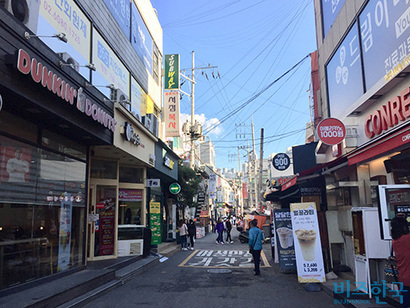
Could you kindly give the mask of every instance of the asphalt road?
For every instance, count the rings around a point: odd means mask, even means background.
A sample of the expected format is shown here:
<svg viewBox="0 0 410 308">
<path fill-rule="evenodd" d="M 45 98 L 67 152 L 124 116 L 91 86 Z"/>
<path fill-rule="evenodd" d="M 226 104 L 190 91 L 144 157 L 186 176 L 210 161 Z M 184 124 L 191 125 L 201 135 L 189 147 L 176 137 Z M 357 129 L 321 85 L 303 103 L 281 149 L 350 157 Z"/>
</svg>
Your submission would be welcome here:
<svg viewBox="0 0 410 308">
<path fill-rule="evenodd" d="M 304 307 L 341 307 L 341 305 L 335 305 L 333 299 L 325 291 L 313 292 L 305 292 L 304 285 L 298 284 L 296 273 L 288 274 L 280 272 L 278 264 L 274 264 L 271 255 L 270 244 L 264 244 L 263 250 L 265 257 L 261 270 L 261 276 L 254 276 L 253 265 L 250 260 L 247 244 L 241 244 L 238 239 L 239 234 L 235 229 L 232 233 L 234 244 L 217 245 L 215 242 L 216 234 L 209 234 L 205 237 L 195 241 L 195 251 L 179 251 L 167 260 L 123 285 L 96 299 L 85 307 L 193 307 L 273 307 L 277 308 Z"/>
</svg>

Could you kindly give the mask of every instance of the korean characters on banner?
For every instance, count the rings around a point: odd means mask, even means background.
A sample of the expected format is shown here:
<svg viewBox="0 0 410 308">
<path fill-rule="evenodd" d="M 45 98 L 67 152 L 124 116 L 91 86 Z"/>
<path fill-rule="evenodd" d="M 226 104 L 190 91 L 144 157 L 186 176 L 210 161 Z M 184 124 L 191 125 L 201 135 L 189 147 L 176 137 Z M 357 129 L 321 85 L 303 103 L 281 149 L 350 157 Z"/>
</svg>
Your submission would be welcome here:
<svg viewBox="0 0 410 308">
<path fill-rule="evenodd" d="M 294 243 L 294 239 L 292 229 L 292 224 L 291 217 L 289 209 L 276 209 L 273 210 L 275 230 L 275 234 L 276 244 L 278 252 L 279 258 L 279 265 L 281 270 L 296 270 L 296 263 Z"/>
<path fill-rule="evenodd" d="M 151 240 L 151 244 L 154 245 L 161 244 L 161 215 L 160 206 L 161 206 L 160 202 L 151 202 L 149 203 L 150 209 L 150 227 L 152 234 Z"/>
<path fill-rule="evenodd" d="M 298 281 L 301 283 L 306 283 L 325 282 L 325 275 L 318 224 L 316 207 L 314 203 L 291 203 L 290 207 L 294 241 L 295 247 L 296 261 L 298 277 Z"/>
<path fill-rule="evenodd" d="M 179 92 L 175 91 L 170 92 L 165 92 L 164 97 L 165 122 L 165 137 L 180 137 L 180 132 L 179 117 L 180 119 L 179 102 L 180 98 L 179 96 Z"/>
</svg>

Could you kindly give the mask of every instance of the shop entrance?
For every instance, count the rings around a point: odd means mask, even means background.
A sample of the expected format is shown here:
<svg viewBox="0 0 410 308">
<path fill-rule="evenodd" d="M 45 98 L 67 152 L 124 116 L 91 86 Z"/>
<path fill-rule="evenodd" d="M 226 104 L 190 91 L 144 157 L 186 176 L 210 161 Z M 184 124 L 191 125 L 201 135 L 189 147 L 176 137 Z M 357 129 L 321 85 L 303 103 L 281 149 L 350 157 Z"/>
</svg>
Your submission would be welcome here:
<svg viewBox="0 0 410 308">
<path fill-rule="evenodd" d="M 117 234 L 117 219 L 118 213 L 117 186 L 108 183 L 102 184 L 94 183 L 90 185 L 89 223 L 88 246 L 88 260 L 94 260 L 111 258 L 116 256 Z"/>
</svg>

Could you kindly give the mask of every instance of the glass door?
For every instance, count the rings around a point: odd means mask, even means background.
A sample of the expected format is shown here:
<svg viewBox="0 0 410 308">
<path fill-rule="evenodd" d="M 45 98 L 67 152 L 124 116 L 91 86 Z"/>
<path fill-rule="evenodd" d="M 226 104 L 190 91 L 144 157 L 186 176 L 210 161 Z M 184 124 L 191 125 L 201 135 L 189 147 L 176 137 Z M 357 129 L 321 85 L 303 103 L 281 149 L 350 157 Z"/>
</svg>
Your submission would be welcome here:
<svg viewBox="0 0 410 308">
<path fill-rule="evenodd" d="M 116 219 L 117 213 L 116 209 L 117 199 L 117 187 L 112 185 L 91 185 L 90 193 L 92 198 L 92 201 L 89 207 L 90 214 L 89 217 L 89 238 L 90 236 L 89 246 L 90 250 L 88 254 L 91 260 L 95 258 L 106 258 L 115 256 L 116 234 Z"/>
</svg>

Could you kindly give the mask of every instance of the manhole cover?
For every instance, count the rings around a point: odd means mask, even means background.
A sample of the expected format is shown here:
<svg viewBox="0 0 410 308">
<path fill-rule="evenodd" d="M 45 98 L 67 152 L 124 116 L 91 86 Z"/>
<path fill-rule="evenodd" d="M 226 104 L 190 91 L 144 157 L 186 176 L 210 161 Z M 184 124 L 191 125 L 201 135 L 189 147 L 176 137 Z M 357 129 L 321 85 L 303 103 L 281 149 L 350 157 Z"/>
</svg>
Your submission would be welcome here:
<svg viewBox="0 0 410 308">
<path fill-rule="evenodd" d="M 233 272 L 229 269 L 209 269 L 208 272 L 211 273 L 221 274 L 224 273 L 229 273 Z"/>
</svg>

